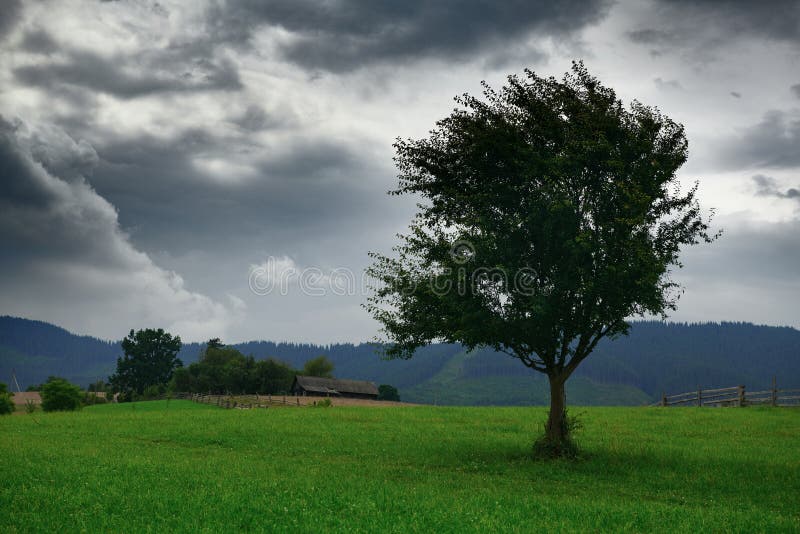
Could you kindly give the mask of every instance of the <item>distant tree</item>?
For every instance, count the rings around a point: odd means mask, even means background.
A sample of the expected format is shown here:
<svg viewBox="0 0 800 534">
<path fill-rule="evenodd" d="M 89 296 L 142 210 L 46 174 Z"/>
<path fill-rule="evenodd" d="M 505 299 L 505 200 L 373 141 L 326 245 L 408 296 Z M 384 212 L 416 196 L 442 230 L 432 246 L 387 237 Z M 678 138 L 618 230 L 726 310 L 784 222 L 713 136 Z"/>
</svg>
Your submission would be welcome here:
<svg viewBox="0 0 800 534">
<path fill-rule="evenodd" d="M 125 356 L 118 358 L 116 373 L 110 377 L 109 381 L 116 390 L 128 395 L 132 393 L 141 394 L 146 387 L 154 385 L 166 385 L 170 380 L 175 369 L 182 366 L 182 362 L 177 356 L 181 348 L 181 341 L 179 336 L 173 336 L 161 329 L 145 329 L 134 332 L 133 329 L 121 344 Z"/>
<path fill-rule="evenodd" d="M 393 386 L 386 384 L 381 384 L 378 388 L 378 400 L 396 401 L 400 401 L 399 391 Z"/>
<path fill-rule="evenodd" d="M 25 391 L 28 392 L 40 392 L 43 386 L 47 383 L 60 378 L 59 376 L 49 375 L 46 381 L 40 384 L 32 384 L 28 385 Z"/>
<path fill-rule="evenodd" d="M 255 360 L 252 356 L 246 356 L 234 347 L 226 346 L 218 339 L 211 339 L 201 353 L 198 362 L 192 364 L 185 368 L 180 368 L 176 370 L 169 385 L 170 391 L 225 393 L 253 393 L 258 392 L 259 388 L 258 384 L 260 379 Z"/>
<path fill-rule="evenodd" d="M 169 391 L 174 392 L 200 392 L 194 388 L 194 381 L 190 370 L 192 366 L 197 364 L 190 364 L 190 367 L 180 367 L 175 369 L 172 377 L 168 386 Z"/>
<path fill-rule="evenodd" d="M 109 385 L 102 380 L 97 381 L 92 383 L 87 387 L 87 392 L 106 392 Z"/>
<path fill-rule="evenodd" d="M 251 389 L 251 372 L 255 364 L 254 359 L 245 355 L 233 347 L 227 347 L 219 343 L 210 343 L 202 353 L 199 361 L 191 366 L 202 379 L 209 391 L 220 393 L 248 393 Z"/>
<path fill-rule="evenodd" d="M 98 394 L 98 392 L 90 391 L 86 391 L 82 393 L 82 404 L 85 406 L 99 404 L 104 404 L 108 402 L 107 398 Z"/>
<path fill-rule="evenodd" d="M 305 376 L 311 376 L 331 378 L 333 377 L 334 364 L 330 362 L 326 356 L 322 355 L 318 357 L 308 361 L 304 365 L 301 374 Z"/>
<path fill-rule="evenodd" d="M 222 343 L 220 338 L 211 338 L 207 343 L 207 345 L 206 350 L 211 349 L 217 349 L 221 348 L 225 345 Z"/>
<path fill-rule="evenodd" d="M 270 358 L 265 360 L 257 361 L 255 365 L 253 381 L 254 380 L 255 392 L 262 394 L 284 394 L 290 391 L 294 376 L 299 372 L 283 362 Z"/>
<path fill-rule="evenodd" d="M 81 404 L 82 394 L 80 388 L 64 379 L 55 377 L 50 377 L 47 382 L 43 385 L 41 390 L 42 402 L 42 409 L 47 412 L 56 411 L 73 411 L 81 408 Z"/>
<path fill-rule="evenodd" d="M 12 394 L 8 391 L 6 383 L 0 383 L 0 415 L 10 414 L 14 412 L 15 407 L 14 403 L 12 399 Z"/>
<path fill-rule="evenodd" d="M 420 210 L 392 256 L 372 254 L 375 261 L 368 273 L 378 284 L 366 307 L 383 326 L 389 357 L 411 358 L 417 348 L 436 340 L 462 344 L 471 349 L 485 345 L 512 356 L 532 370 L 546 374 L 550 384 L 550 410 L 544 437 L 535 444 L 541 454 L 563 456 L 575 453 L 566 412 L 565 382 L 601 339 L 628 333 L 628 316 L 662 315 L 676 306 L 678 285 L 669 278 L 672 268 L 680 267 L 679 254 L 683 247 L 713 240 L 696 199 L 696 186 L 683 195 L 675 173 L 686 160 L 688 146 L 683 127 L 654 109 L 636 102 L 627 110 L 612 90 L 600 84 L 579 62 L 562 80 L 542 78 L 527 70 L 524 80 L 513 75 L 499 92 L 485 85 L 484 100 L 468 95 L 455 99 L 462 107 L 437 123 L 429 138 L 395 142 L 400 187 L 391 193 L 421 197 Z"/>
</svg>

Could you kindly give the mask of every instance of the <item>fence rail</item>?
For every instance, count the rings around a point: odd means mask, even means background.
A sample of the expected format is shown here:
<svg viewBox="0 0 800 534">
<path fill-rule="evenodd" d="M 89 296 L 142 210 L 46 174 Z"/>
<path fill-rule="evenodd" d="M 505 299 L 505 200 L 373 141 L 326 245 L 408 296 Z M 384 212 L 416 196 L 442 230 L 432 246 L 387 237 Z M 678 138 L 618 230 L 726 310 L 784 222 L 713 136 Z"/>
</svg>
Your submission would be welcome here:
<svg viewBox="0 0 800 534">
<path fill-rule="evenodd" d="M 200 403 L 214 405 L 225 408 L 232 409 L 240 409 L 263 408 L 282 406 L 296 407 L 312 404 L 321 399 L 304 397 L 289 395 L 210 395 L 184 393 L 176 395 L 176 398 L 180 398 Z"/>
<path fill-rule="evenodd" d="M 785 407 L 795 407 L 800 406 L 800 389 L 777 389 L 776 379 L 773 379 L 773 387 L 767 390 L 755 391 L 747 391 L 744 385 L 723 388 L 707 389 L 700 387 L 696 390 L 672 395 L 663 394 L 661 400 L 653 405 L 662 407 L 677 406 L 732 406 L 767 405 Z"/>
</svg>

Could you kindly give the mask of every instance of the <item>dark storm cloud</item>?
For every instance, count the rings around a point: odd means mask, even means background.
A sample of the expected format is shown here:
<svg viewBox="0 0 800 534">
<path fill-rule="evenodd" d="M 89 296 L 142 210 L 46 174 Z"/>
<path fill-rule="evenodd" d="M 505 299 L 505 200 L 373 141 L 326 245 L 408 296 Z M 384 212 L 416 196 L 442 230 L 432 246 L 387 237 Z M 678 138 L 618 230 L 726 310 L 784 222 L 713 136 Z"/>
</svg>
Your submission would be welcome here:
<svg viewBox="0 0 800 534">
<path fill-rule="evenodd" d="M 368 220 L 401 209 L 384 195 L 393 171 L 375 165 L 369 142 L 300 136 L 282 139 L 274 148 L 248 143 L 245 138 L 219 136 L 210 131 L 193 130 L 166 140 L 152 137 L 118 137 L 97 146 L 100 162 L 91 180 L 93 186 L 120 209 L 120 220 L 137 244 L 149 250 L 169 250 L 173 255 L 195 250 L 241 249 L 273 251 L 277 254 L 303 244 L 315 245 L 322 234 L 339 232 L 343 241 L 352 242 L 348 237 Z M 229 178 L 224 171 L 206 172 L 198 162 L 233 156 L 233 160 L 251 168 L 251 172 L 238 180 Z"/>
<path fill-rule="evenodd" d="M 26 31 L 20 44 L 20 48 L 28 52 L 40 54 L 51 54 L 58 51 L 59 47 L 53 37 L 47 32 L 41 29 L 32 30 Z"/>
<path fill-rule="evenodd" d="M 2 196 L 0 196 L 0 205 L 4 205 L 4 210 L 18 203 L 33 206 L 47 206 L 56 194 L 31 180 L 22 179 L 30 173 L 30 163 L 17 155 L 19 150 L 16 140 L 16 132 L 20 125 L 6 121 L 0 116 L 0 174 L 3 178 Z"/>
<path fill-rule="evenodd" d="M 296 120 L 291 112 L 284 110 L 268 113 L 263 109 L 256 105 L 250 105 L 241 113 L 230 118 L 229 122 L 236 125 L 243 130 L 250 132 L 256 132 L 292 126 L 296 124 Z"/>
<path fill-rule="evenodd" d="M 668 49 L 700 46 L 705 50 L 697 57 L 704 57 L 707 50 L 723 46 L 731 40 L 746 36 L 800 46 L 800 3 L 795 0 L 777 0 L 766 2 L 746 0 L 658 0 L 655 11 L 648 14 L 647 19 L 640 21 L 640 27 L 626 33 L 631 42 L 651 46 L 656 54 Z"/>
<path fill-rule="evenodd" d="M 134 248 L 120 228 L 116 208 L 94 191 L 84 178 L 98 160 L 92 148 L 86 141 L 76 140 L 57 128 L 37 126 L 29 129 L 22 121 L 9 122 L 0 117 L 0 176 L 4 182 L 0 194 L 0 302 L 0 308 L 11 314 L 49 320 L 84 332 L 90 325 L 95 334 L 115 338 L 125 325 L 158 324 L 169 325 L 183 335 L 197 339 L 212 331 L 223 332 L 235 319 L 237 312 L 203 295 L 186 290 L 180 277 L 155 265 L 146 254 Z"/>
<path fill-rule="evenodd" d="M 627 35 L 631 41 L 642 44 L 655 45 L 667 45 L 676 43 L 680 38 L 676 33 L 650 28 L 646 28 L 628 32 Z"/>
<path fill-rule="evenodd" d="M 143 53 L 130 57 L 119 56 L 107 57 L 93 52 L 83 51 L 69 51 L 66 60 L 40 63 L 18 67 L 13 71 L 17 80 L 24 84 L 36 86 L 58 91 L 62 86 L 80 87 L 126 99 L 166 92 L 218 90 L 237 90 L 242 87 L 237 68 L 227 59 L 214 60 L 203 57 L 185 57 L 183 50 L 167 50 Z"/>
<path fill-rule="evenodd" d="M 93 148 L 84 140 L 76 141 L 62 132 L 51 128 L 33 132 L 28 131 L 21 121 L 9 122 L 0 116 L 0 175 L 3 179 L 3 193 L 0 197 L 0 203 L 5 204 L 7 210 L 17 205 L 50 208 L 57 201 L 60 194 L 59 187 L 45 178 L 36 166 L 40 164 L 45 172 L 61 177 L 65 183 L 70 184 L 82 181 L 84 177 L 90 174 L 99 159 Z"/>
<path fill-rule="evenodd" d="M 800 3 L 795 0 L 772 0 L 768 2 L 761 2 L 750 0 L 661 0 L 662 4 L 667 5 L 677 11 L 692 15 L 703 24 L 715 24 L 726 28 L 736 34 L 751 34 L 769 39 L 789 41 L 800 45 Z"/>
<path fill-rule="evenodd" d="M 437 58 L 451 61 L 468 59 L 516 43 L 530 33 L 554 37 L 567 36 L 604 17 L 610 2 L 605 0 L 571 0 L 560 2 L 541 0 L 490 2 L 478 0 L 453 0 L 430 2 L 422 0 L 375 2 L 371 0 L 342 0 L 327 2 L 316 0 L 280 0 L 269 2 L 250 0 L 232 0 L 209 10 L 208 25 L 214 40 L 245 44 L 259 27 L 280 28 L 290 33 L 290 37 L 280 48 L 285 58 L 302 66 L 335 72 L 348 71 L 367 64 L 382 62 L 401 62 L 414 59 Z"/>
<path fill-rule="evenodd" d="M 741 130 L 739 135 L 726 141 L 718 150 L 720 162 L 730 168 L 748 167 L 753 168 L 789 168 L 800 167 L 800 113 L 793 111 L 772 110 L 767 112 L 759 123 Z"/>
<path fill-rule="evenodd" d="M 771 177 L 763 175 L 755 175 L 752 178 L 756 186 L 756 194 L 759 196 L 766 196 L 787 199 L 794 199 L 800 201 L 800 189 L 794 188 L 784 189 L 780 187 L 775 179 Z"/>
<path fill-rule="evenodd" d="M 11 32 L 19 19 L 22 11 L 22 4 L 21 0 L 4 0 L 0 12 L 0 40 L 4 39 L 7 34 Z"/>
<path fill-rule="evenodd" d="M 7 262 L 11 262 L 21 269 L 29 262 L 44 258 L 60 262 L 75 257 L 102 265 L 114 264 L 123 259 L 112 253 L 116 218 L 113 208 L 102 199 L 93 195 L 78 171 L 86 171 L 91 148 L 66 136 L 53 136 L 51 132 L 29 132 L 21 122 L 8 122 L 0 117 L 0 174 L 3 178 L 3 188 L 0 197 L 0 242 Z M 55 177 L 55 173 L 62 170 L 70 177 L 63 180 Z"/>
<path fill-rule="evenodd" d="M 741 93 L 740 93 L 736 91 L 731 91 L 729 94 L 733 97 L 739 99 L 742 97 Z"/>
</svg>

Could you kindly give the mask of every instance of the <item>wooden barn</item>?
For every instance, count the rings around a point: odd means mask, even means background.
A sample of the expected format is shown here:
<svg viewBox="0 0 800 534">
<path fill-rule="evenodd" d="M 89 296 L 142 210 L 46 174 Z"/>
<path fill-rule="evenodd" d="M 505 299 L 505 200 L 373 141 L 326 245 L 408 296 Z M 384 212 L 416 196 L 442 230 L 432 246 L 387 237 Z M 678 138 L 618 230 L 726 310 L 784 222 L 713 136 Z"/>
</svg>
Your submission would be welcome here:
<svg viewBox="0 0 800 534">
<path fill-rule="evenodd" d="M 300 396 L 341 397 L 350 398 L 369 399 L 376 400 L 378 395 L 378 390 L 374 382 L 296 375 L 291 388 L 292 394 Z"/>
</svg>

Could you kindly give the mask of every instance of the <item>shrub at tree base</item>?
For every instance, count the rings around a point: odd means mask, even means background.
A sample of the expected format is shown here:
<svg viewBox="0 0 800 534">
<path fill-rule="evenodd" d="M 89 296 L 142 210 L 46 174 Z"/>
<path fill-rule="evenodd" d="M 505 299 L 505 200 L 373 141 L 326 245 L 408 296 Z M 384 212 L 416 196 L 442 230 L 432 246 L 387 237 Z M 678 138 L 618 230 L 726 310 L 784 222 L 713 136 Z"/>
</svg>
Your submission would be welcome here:
<svg viewBox="0 0 800 534">
<path fill-rule="evenodd" d="M 577 443 L 573 440 L 575 431 L 580 430 L 583 426 L 578 417 L 571 415 L 565 410 L 564 417 L 562 420 L 562 434 L 567 437 L 557 440 L 551 439 L 547 432 L 547 423 L 544 424 L 545 433 L 534 442 L 533 447 L 533 458 L 548 460 L 546 459 L 564 458 L 575 459 L 580 456 L 580 450 Z"/>
<path fill-rule="evenodd" d="M 61 378 L 51 378 L 47 383 L 43 385 L 41 390 L 42 402 L 42 407 L 45 412 L 56 411 L 72 411 L 81 409 L 81 402 L 82 394 L 79 387 Z"/>
</svg>

